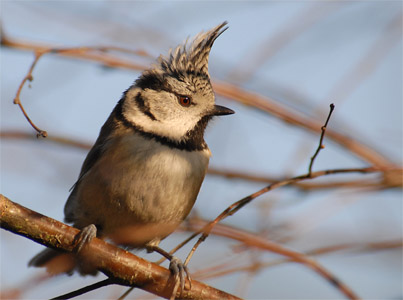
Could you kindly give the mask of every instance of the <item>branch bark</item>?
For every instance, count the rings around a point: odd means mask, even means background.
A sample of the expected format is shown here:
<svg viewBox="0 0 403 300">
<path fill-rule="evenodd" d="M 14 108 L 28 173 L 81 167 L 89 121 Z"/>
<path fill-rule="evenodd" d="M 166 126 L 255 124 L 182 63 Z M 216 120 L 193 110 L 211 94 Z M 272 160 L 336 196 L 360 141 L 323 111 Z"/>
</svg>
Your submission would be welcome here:
<svg viewBox="0 0 403 300">
<path fill-rule="evenodd" d="M 156 295 L 169 299 L 174 286 L 174 282 L 169 270 L 138 257 L 131 253 L 120 248 L 107 243 L 105 241 L 95 238 L 91 242 L 85 250 L 83 257 L 88 264 L 95 267 L 109 277 L 115 279 L 118 284 L 135 286 Z M 35 212 L 12 201 L 0 194 L 0 227 L 7 230 L 30 239 L 48 247 L 68 252 L 73 252 L 74 248 L 74 238 L 79 233 L 78 229 L 71 227 L 60 222 Z M 241 299 L 237 297 L 224 292 L 197 281 L 192 281 L 192 288 L 189 290 L 184 290 L 181 295 L 177 294 L 183 299 Z M 87 253 L 91 255 L 84 255 Z"/>
</svg>

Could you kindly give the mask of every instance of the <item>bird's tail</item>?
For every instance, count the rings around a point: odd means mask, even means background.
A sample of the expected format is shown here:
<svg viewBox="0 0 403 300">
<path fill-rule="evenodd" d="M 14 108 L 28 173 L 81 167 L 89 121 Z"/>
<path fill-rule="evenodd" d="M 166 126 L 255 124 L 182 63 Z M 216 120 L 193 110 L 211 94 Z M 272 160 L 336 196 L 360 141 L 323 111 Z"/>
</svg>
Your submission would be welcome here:
<svg viewBox="0 0 403 300">
<path fill-rule="evenodd" d="M 71 274 L 75 267 L 76 263 L 74 256 L 68 253 L 61 252 L 48 248 L 40 252 L 29 261 L 28 266 L 39 267 L 46 267 L 47 271 L 51 274 L 55 274 L 66 273 Z"/>
<path fill-rule="evenodd" d="M 61 253 L 49 248 L 46 249 L 40 252 L 36 255 L 29 261 L 28 266 L 38 267 L 42 267 L 44 266 L 50 261 L 57 256 L 61 254 Z"/>
</svg>

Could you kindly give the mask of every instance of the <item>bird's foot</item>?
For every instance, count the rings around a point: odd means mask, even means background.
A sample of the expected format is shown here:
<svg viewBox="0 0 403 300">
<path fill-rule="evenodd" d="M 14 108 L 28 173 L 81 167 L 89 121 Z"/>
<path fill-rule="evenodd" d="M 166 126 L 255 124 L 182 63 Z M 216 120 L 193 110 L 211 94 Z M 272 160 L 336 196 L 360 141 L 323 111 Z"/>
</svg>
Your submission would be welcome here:
<svg viewBox="0 0 403 300">
<path fill-rule="evenodd" d="M 79 234 L 75 237 L 74 241 L 75 245 L 75 249 L 76 253 L 77 253 L 81 252 L 85 245 L 86 245 L 91 242 L 92 239 L 96 237 L 97 233 L 97 229 L 95 225 L 94 224 L 90 224 L 82 229 Z"/>
<path fill-rule="evenodd" d="M 170 261 L 169 270 L 170 270 L 174 280 L 174 286 L 172 294 L 170 300 L 174 300 L 179 289 L 180 296 L 185 289 L 186 278 L 189 282 L 189 289 L 191 289 L 191 278 L 188 271 L 187 266 L 178 258 L 167 252 L 161 248 L 154 244 L 150 243 L 146 246 L 147 252 L 156 252 L 160 254 Z"/>
<path fill-rule="evenodd" d="M 174 277 L 175 284 L 171 299 L 175 299 L 175 296 L 178 290 L 179 287 L 180 289 L 180 295 L 185 289 L 185 284 L 186 278 L 188 279 L 191 289 L 191 278 L 189 274 L 187 266 L 183 264 L 183 262 L 178 258 L 174 256 L 170 257 L 170 262 L 169 269 Z"/>
</svg>

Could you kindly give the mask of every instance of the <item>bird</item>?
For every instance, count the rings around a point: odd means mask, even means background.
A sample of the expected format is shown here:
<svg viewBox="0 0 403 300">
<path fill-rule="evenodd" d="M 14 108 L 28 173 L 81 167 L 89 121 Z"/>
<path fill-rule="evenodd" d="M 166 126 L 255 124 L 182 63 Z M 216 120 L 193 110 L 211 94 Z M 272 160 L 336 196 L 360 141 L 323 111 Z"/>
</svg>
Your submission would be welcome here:
<svg viewBox="0 0 403 300">
<path fill-rule="evenodd" d="M 215 104 L 215 97 L 208 70 L 208 64 L 210 51 L 215 41 L 227 28 L 227 21 L 209 30 L 199 33 L 189 44 L 188 40 L 169 51 L 167 56 L 160 55 L 154 64 L 144 71 L 123 94 L 101 129 L 98 138 L 84 160 L 78 179 L 73 186 L 64 208 L 65 222 L 81 230 L 77 237 L 77 253 L 95 237 L 112 240 L 115 244 L 136 249 L 146 249 L 150 252 L 155 251 L 163 255 L 171 261 L 169 267 L 172 273 L 180 273 L 183 287 L 183 271 L 187 271 L 179 259 L 167 253 L 159 247 L 161 241 L 175 231 L 188 215 L 194 205 L 207 171 L 211 152 L 204 139 L 204 132 L 209 122 L 213 117 L 233 114 L 234 110 Z M 30 260 L 29 266 L 39 267 L 44 266 L 61 253 L 51 249 L 45 249 Z"/>
</svg>

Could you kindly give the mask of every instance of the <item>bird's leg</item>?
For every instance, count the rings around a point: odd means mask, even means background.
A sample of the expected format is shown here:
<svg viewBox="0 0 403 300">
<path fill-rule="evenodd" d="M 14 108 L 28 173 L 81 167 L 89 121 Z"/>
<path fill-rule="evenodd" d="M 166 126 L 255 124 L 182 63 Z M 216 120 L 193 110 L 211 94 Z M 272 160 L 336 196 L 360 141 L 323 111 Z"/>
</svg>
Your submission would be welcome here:
<svg viewBox="0 0 403 300">
<path fill-rule="evenodd" d="M 189 282 L 191 289 L 191 278 L 190 276 L 187 268 L 180 259 L 172 255 L 164 250 L 154 243 L 151 242 L 145 246 L 148 252 L 156 252 L 160 254 L 166 258 L 170 261 L 169 269 L 174 276 L 175 278 L 175 286 L 173 295 L 177 294 L 176 293 L 177 288 L 180 287 L 180 291 L 182 294 L 182 292 L 185 288 L 185 279 L 187 278 Z"/>
<path fill-rule="evenodd" d="M 97 227 L 93 224 L 91 224 L 81 229 L 80 233 L 75 237 L 74 242 L 76 246 L 75 247 L 75 251 L 78 253 L 82 250 L 85 245 L 91 242 L 92 239 L 96 237 L 97 233 Z"/>
</svg>

